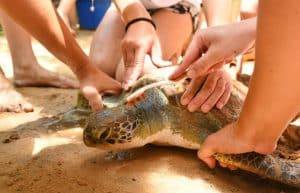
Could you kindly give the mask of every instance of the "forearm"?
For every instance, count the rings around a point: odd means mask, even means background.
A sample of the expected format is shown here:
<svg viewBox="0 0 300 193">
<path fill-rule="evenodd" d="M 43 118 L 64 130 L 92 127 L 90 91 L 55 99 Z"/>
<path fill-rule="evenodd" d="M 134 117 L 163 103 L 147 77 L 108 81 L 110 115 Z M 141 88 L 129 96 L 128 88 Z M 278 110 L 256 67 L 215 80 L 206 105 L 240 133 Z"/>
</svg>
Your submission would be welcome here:
<svg viewBox="0 0 300 193">
<path fill-rule="evenodd" d="M 38 40 L 51 52 L 59 59 L 63 62 L 67 64 L 77 76 L 80 76 L 81 69 L 87 65 L 88 65 L 88 58 L 79 46 L 75 40 L 72 35 L 66 27 L 64 23 L 57 14 L 50 0 L 43 1 L 27 0 L 19 1 L 1 0 L 0 3 L 1 8 L 18 23 Z"/>
<path fill-rule="evenodd" d="M 300 106 L 300 88 L 299 86 L 300 78 L 299 74 L 300 70 L 299 60 L 300 62 L 300 39 L 298 37 L 300 33 L 300 24 L 298 21 L 298 14 L 300 10 L 300 2 L 297 0 L 289 0 L 286 4 L 279 0 L 260 1 L 258 21 L 258 27 L 256 45 L 256 63 L 252 79 L 250 84 L 248 96 L 246 98 L 240 118 L 238 122 L 238 126 L 240 134 L 247 135 L 246 138 L 250 138 L 260 147 L 264 146 L 267 147 L 275 144 L 291 119 L 299 112 Z"/>
<path fill-rule="evenodd" d="M 144 7 L 142 3 L 138 0 L 113 0 L 113 1 L 119 12 L 125 24 L 132 20 L 139 17 L 143 17 L 152 18 Z"/>
</svg>

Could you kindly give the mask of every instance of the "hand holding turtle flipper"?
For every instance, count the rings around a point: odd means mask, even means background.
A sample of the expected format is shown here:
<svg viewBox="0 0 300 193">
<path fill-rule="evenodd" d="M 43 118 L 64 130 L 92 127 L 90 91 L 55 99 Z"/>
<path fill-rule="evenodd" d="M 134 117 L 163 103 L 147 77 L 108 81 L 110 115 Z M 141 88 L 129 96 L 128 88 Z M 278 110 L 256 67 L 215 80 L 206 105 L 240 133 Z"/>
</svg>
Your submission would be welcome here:
<svg viewBox="0 0 300 193">
<path fill-rule="evenodd" d="M 81 83 L 80 88 L 82 92 L 87 99 L 94 112 L 99 110 L 103 108 L 102 99 L 102 94 L 117 94 L 121 91 L 121 87 L 120 83 L 113 79 L 103 72 L 95 67 L 94 65 L 87 65 L 87 69 L 83 70 L 86 72 L 82 72 L 83 76 L 81 78 L 79 75 L 80 83 Z"/>
</svg>

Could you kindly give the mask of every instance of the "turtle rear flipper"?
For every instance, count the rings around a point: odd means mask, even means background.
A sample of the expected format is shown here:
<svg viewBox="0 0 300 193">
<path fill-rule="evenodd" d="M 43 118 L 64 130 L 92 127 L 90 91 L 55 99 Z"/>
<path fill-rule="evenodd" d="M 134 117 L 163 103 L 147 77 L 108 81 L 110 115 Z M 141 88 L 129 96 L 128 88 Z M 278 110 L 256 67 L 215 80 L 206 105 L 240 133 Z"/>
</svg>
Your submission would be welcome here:
<svg viewBox="0 0 300 193">
<path fill-rule="evenodd" d="M 296 161 L 283 159 L 275 157 L 271 155 L 263 155 L 256 153 L 252 152 L 252 153 L 237 154 L 233 155 L 215 154 L 215 158 L 219 161 L 223 163 L 232 165 L 239 168 L 269 179 L 283 183 L 295 187 L 300 188 L 300 163 Z"/>
</svg>

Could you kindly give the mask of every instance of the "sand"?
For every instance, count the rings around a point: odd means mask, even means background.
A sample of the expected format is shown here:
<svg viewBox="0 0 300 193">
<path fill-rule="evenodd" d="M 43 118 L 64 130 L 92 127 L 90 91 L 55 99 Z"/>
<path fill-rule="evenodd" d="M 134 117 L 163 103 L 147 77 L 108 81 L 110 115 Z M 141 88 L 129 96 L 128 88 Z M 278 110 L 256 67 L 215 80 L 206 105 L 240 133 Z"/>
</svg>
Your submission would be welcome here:
<svg viewBox="0 0 300 193">
<path fill-rule="evenodd" d="M 36 88 L 27 87 L 17 89 L 35 106 L 35 111 L 31 113 L 0 113 L 0 193 L 14 193 L 18 192 L 31 193 L 79 193 L 83 192 L 108 193 L 197 193 L 295 193 L 300 191 L 289 187 L 272 182 L 242 171 L 232 171 L 218 167 L 212 171 L 196 157 L 196 151 L 170 147 L 148 146 L 130 151 L 125 158 L 121 157 L 108 157 L 108 152 L 86 147 L 82 141 L 82 131 L 79 127 L 50 132 L 43 129 L 43 124 L 53 116 L 69 109 L 75 105 L 77 89 Z M 34 42 L 34 49 L 40 63 L 49 69 L 73 77 L 70 71 L 36 42 Z M 11 77 L 11 63 L 5 38 L 0 36 L 0 62 L 6 74 Z M 80 31 L 77 39 L 86 52 L 89 50 L 92 32 Z"/>
</svg>

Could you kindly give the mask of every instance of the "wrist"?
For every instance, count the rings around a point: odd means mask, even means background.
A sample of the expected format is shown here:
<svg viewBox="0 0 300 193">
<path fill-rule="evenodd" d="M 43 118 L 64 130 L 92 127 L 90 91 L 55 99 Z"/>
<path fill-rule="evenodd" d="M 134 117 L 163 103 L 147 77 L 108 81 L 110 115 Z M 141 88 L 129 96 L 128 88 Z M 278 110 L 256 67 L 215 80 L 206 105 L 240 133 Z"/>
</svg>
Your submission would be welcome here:
<svg viewBox="0 0 300 193">
<path fill-rule="evenodd" d="M 75 68 L 73 71 L 80 82 L 84 79 L 92 73 L 89 72 L 97 70 L 95 66 L 88 62 L 84 62 L 86 63 L 81 63 L 81 64 L 76 66 L 76 70 Z"/>
<path fill-rule="evenodd" d="M 153 30 L 156 30 L 156 26 L 153 20 L 148 18 L 143 17 L 140 17 L 136 18 L 128 22 L 125 27 L 125 32 L 127 32 L 130 26 L 136 23 L 141 22 L 145 22 L 151 25 L 153 25 L 151 26 L 155 29 Z"/>
<path fill-rule="evenodd" d="M 146 18 L 151 19 L 151 17 L 147 11 L 141 3 L 134 3 L 129 5 L 122 11 L 124 12 L 121 12 L 123 20 L 126 25 L 131 21 L 137 18 Z"/>
<path fill-rule="evenodd" d="M 275 150 L 279 135 L 275 134 L 274 133 L 270 135 L 267 128 L 263 126 L 258 124 L 254 124 L 250 123 L 250 119 L 246 119 L 249 121 L 245 122 L 243 122 L 240 118 L 236 123 L 236 124 L 234 128 L 234 132 L 237 136 L 240 139 L 246 144 L 251 147 L 251 149 L 255 152 L 263 154 L 269 154 L 273 152 Z"/>
</svg>

